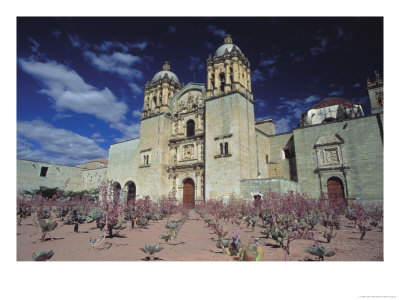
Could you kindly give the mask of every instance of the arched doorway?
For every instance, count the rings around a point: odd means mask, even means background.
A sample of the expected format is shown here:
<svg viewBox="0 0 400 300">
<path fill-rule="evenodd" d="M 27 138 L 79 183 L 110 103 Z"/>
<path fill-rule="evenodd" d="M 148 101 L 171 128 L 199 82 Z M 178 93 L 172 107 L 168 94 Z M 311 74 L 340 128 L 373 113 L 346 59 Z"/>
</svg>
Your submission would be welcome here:
<svg viewBox="0 0 400 300">
<path fill-rule="evenodd" d="M 113 184 L 112 189 L 113 187 L 112 195 L 114 196 L 112 196 L 114 201 L 119 201 L 121 194 L 121 187 L 120 183 L 115 181 Z"/>
<path fill-rule="evenodd" d="M 132 181 L 128 181 L 125 185 L 124 190 L 126 193 L 126 197 L 127 201 L 133 200 L 134 202 L 136 195 L 136 186 L 134 182 Z"/>
<path fill-rule="evenodd" d="M 194 202 L 195 196 L 195 188 L 194 181 L 190 178 L 188 178 L 184 180 L 183 185 L 183 204 L 185 207 L 192 208 L 195 206 L 195 200 Z"/>
<path fill-rule="evenodd" d="M 335 201 L 337 203 L 343 202 L 345 201 L 344 188 L 343 183 L 341 179 L 337 177 L 332 177 L 328 179 L 327 184 L 328 196 L 331 201 Z"/>
</svg>

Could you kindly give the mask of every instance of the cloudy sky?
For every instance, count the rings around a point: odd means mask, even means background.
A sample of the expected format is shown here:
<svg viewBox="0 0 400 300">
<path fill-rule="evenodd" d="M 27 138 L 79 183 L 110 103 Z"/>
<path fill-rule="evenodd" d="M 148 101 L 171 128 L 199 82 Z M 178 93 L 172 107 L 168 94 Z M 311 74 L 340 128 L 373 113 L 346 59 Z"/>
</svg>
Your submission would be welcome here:
<svg viewBox="0 0 400 300">
<path fill-rule="evenodd" d="M 368 114 L 370 110 L 366 89 L 366 80 L 376 70 L 383 74 L 383 19 L 367 17 L 353 18 L 260 18 L 256 17 L 248 18 L 144 18 L 31 18 L 19 17 L 17 23 L 17 158 L 73 165 L 99 157 L 108 157 L 109 144 L 139 137 L 144 85 L 161 69 L 162 63 L 166 60 L 171 61 L 171 69 L 178 77 L 181 83 L 206 82 L 205 62 L 208 56 L 213 55 L 221 44 L 226 33 L 231 34 L 234 42 L 250 60 L 256 119 L 269 117 L 276 121 L 277 133 L 290 131 L 297 126 L 300 114 L 326 97 L 343 97 L 363 106 L 364 112 Z"/>
</svg>

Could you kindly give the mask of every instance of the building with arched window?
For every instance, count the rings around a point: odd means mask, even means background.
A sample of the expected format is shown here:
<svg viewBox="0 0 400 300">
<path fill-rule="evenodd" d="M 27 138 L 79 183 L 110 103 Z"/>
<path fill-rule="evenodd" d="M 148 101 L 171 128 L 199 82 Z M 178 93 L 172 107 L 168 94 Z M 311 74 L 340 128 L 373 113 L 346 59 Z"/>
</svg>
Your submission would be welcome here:
<svg viewBox="0 0 400 300">
<path fill-rule="evenodd" d="M 72 167 L 21 160 L 17 164 L 18 190 L 30 189 L 45 185 L 50 187 L 61 186 L 68 177 L 72 178 L 70 188 L 75 190 L 91 188 L 99 184 L 102 180 L 109 179 L 117 182 L 122 194 L 130 198 L 140 195 L 147 195 L 156 200 L 175 193 L 178 200 L 190 206 L 205 199 L 221 199 L 228 200 L 233 197 L 244 199 L 270 191 L 302 191 L 318 198 L 323 192 L 339 199 L 351 199 L 361 201 L 383 201 L 383 81 L 379 74 L 367 81 L 367 89 L 373 114 L 365 115 L 361 106 L 343 98 L 336 97 L 324 99 L 302 114 L 297 128 L 282 134 L 275 134 L 275 122 L 271 119 L 255 120 L 250 63 L 239 47 L 234 44 L 230 35 L 226 35 L 223 43 L 212 56 L 205 59 L 207 68 L 207 83 L 182 84 L 176 74 L 172 72 L 170 62 L 165 62 L 162 67 L 145 86 L 140 132 L 140 137 L 110 145 L 108 161 L 98 160 Z"/>
</svg>

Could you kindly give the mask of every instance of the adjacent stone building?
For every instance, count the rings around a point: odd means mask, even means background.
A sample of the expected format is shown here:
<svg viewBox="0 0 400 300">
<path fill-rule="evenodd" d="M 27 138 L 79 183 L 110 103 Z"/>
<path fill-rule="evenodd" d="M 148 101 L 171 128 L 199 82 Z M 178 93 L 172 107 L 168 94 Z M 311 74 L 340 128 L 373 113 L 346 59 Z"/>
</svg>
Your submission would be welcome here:
<svg viewBox="0 0 400 300">
<path fill-rule="evenodd" d="M 94 188 L 106 178 L 115 181 L 126 194 L 147 195 L 156 200 L 166 197 L 171 193 L 175 193 L 178 200 L 190 206 L 205 199 L 228 199 L 232 198 L 251 199 L 255 193 L 272 191 L 302 191 L 318 197 L 323 193 L 360 201 L 383 201 L 383 81 L 376 72 L 374 80 L 368 79 L 367 84 L 372 114 L 365 117 L 362 107 L 343 98 L 326 98 L 302 114 L 298 127 L 287 133 L 275 134 L 275 122 L 271 119 L 255 120 L 250 65 L 246 57 L 227 34 L 222 46 L 218 48 L 214 56 L 207 59 L 207 84 L 191 83 L 184 86 L 172 71 L 169 62 L 165 62 L 162 68 L 144 88 L 144 101 L 139 138 L 110 145 L 108 160 L 99 159 L 73 167 L 22 160 L 17 160 L 17 190 L 37 188 L 41 185 L 52 187 L 61 186 L 64 181 L 70 178 L 68 188 L 74 190 Z"/>
</svg>

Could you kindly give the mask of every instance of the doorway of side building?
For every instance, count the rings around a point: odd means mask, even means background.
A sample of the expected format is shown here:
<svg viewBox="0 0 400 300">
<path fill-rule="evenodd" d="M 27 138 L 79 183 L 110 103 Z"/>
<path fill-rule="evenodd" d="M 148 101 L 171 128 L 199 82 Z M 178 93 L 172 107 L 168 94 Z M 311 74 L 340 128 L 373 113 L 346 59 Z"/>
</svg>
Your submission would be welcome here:
<svg viewBox="0 0 400 300">
<path fill-rule="evenodd" d="M 195 204 L 195 188 L 194 181 L 190 178 L 188 178 L 184 180 L 183 185 L 183 205 L 188 208 L 194 208 Z"/>
<path fill-rule="evenodd" d="M 125 185 L 125 189 L 124 189 L 127 193 L 127 201 L 131 201 L 131 200 L 135 201 L 136 193 L 136 186 L 134 182 L 132 181 L 128 181 Z"/>
<path fill-rule="evenodd" d="M 342 180 L 336 177 L 332 177 L 328 179 L 327 183 L 328 195 L 329 199 L 336 202 L 336 203 L 345 202 L 344 187 Z"/>
</svg>

